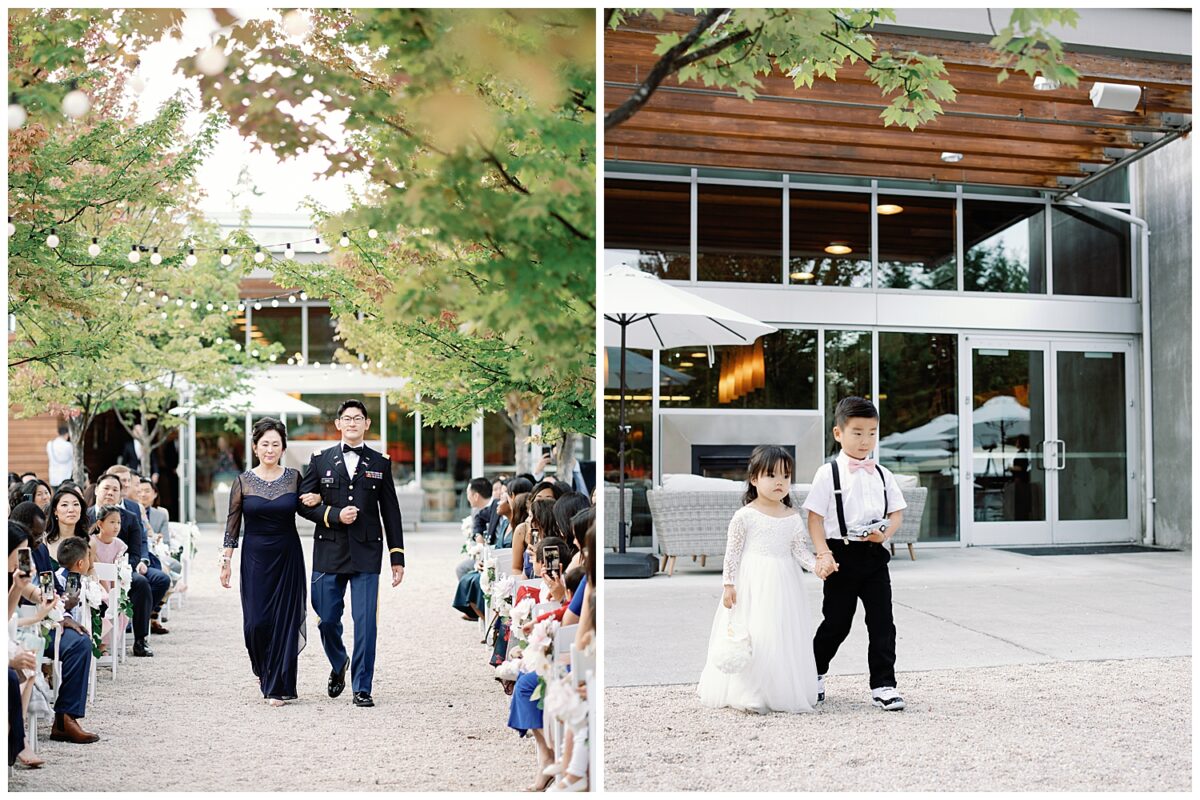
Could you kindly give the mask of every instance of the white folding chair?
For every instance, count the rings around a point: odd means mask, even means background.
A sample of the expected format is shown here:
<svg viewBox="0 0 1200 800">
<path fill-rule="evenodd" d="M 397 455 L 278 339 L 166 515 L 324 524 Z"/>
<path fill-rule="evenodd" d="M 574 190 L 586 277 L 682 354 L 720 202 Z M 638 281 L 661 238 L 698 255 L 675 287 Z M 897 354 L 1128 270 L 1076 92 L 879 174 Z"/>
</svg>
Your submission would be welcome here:
<svg viewBox="0 0 1200 800">
<path fill-rule="evenodd" d="M 495 559 L 497 579 L 514 573 L 511 565 L 512 553 L 512 548 L 507 548 L 503 549 L 497 549 L 492 551 L 492 558 Z"/>
<path fill-rule="evenodd" d="M 107 611 L 112 621 L 107 655 L 92 659 L 93 671 L 97 665 L 106 665 L 111 667 L 113 680 L 116 680 L 118 663 L 123 654 L 125 634 L 124 628 L 120 623 L 119 602 L 120 594 L 118 568 L 116 564 L 98 562 L 93 564 L 93 571 L 96 578 L 110 583 L 107 599 Z"/>
<path fill-rule="evenodd" d="M 169 522 L 169 528 L 172 545 L 176 547 L 182 546 L 182 552 L 180 558 L 182 569 L 179 581 L 185 588 L 181 591 L 177 590 L 171 593 L 171 599 L 176 600 L 176 608 L 182 608 L 184 603 L 190 576 L 192 534 L 193 530 L 189 523 Z"/>
<path fill-rule="evenodd" d="M 586 675 L 595 671 L 596 659 L 594 650 L 589 653 L 587 649 L 580 650 L 573 642 L 570 647 L 571 669 L 571 678 L 573 685 L 577 686 L 587 682 Z"/>
</svg>

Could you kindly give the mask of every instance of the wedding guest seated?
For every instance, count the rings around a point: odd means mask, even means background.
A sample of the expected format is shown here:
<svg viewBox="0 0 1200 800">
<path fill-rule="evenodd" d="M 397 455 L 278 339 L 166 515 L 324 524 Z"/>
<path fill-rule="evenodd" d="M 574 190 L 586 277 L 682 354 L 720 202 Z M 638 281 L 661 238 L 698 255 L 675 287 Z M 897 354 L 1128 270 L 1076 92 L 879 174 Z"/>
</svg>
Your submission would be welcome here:
<svg viewBox="0 0 1200 800">
<path fill-rule="evenodd" d="M 26 744 L 25 738 L 27 705 L 28 697 L 23 689 L 31 691 L 34 673 L 37 663 L 37 654 L 20 646 L 16 641 L 16 611 L 22 598 L 33 589 L 32 576 L 18 569 L 18 555 L 20 550 L 28 545 L 29 533 L 24 526 L 10 518 L 9 523 L 10 548 L 8 562 L 10 579 L 9 592 L 9 665 L 8 674 L 9 764 L 11 768 L 16 762 L 28 768 L 38 768 L 44 764 L 44 760 L 37 756 Z"/>
<path fill-rule="evenodd" d="M 94 516 L 95 520 L 89 542 L 91 556 L 94 562 L 116 564 L 124 559 L 127 548 L 126 544 L 118 538 L 121 527 L 121 506 L 102 506 Z M 106 615 L 100 637 L 106 646 L 111 622 Z M 117 629 L 122 630 L 129 623 L 125 614 L 118 614 Z M 111 588 L 109 580 L 99 582 L 106 592 Z"/>
<path fill-rule="evenodd" d="M 466 496 L 471 512 L 471 533 L 467 539 L 468 548 L 474 542 L 482 542 L 482 527 L 480 521 L 481 514 L 490 508 L 491 484 L 484 478 L 478 477 L 471 479 L 466 490 Z M 469 572 L 473 571 L 476 566 L 476 559 L 469 555 L 456 566 L 456 579 L 460 581 Z M 490 519 L 490 512 L 483 520 Z M 470 618 L 465 613 L 464 618 Z"/>
<path fill-rule="evenodd" d="M 10 489 L 10 509 L 24 501 L 31 501 L 43 509 L 47 508 L 53 493 L 47 483 L 34 477 Z"/>
<path fill-rule="evenodd" d="M 170 534 L 170 515 L 168 510 L 159 506 L 159 494 L 157 484 L 141 475 L 139 502 L 145 510 L 151 536 L 156 537 L 167 545 L 169 549 L 174 547 Z M 174 585 L 182 574 L 182 564 L 180 560 L 172 556 L 165 565 L 164 571 L 168 573 Z"/>
<path fill-rule="evenodd" d="M 133 570 L 132 581 L 128 593 L 133 608 L 134 656 L 151 658 L 154 654 L 147 642 L 151 626 L 151 615 L 155 606 L 165 594 L 170 582 L 169 578 L 160 571 L 150 572 L 147 559 L 143 557 L 143 532 L 139 519 L 122 505 L 120 538 L 128 547 L 126 555 Z M 99 478 L 95 487 L 96 505 L 88 508 L 88 526 L 94 523 L 98 507 L 121 504 L 121 482 L 119 476 L 107 473 Z"/>
<path fill-rule="evenodd" d="M 67 574 L 73 572 L 85 574 L 91 570 L 88 543 L 79 538 L 70 536 L 58 546 L 57 559 L 61 567 L 55 575 L 55 591 L 64 598 L 65 615 L 60 628 L 53 633 L 45 655 L 52 656 L 54 652 L 54 637 L 61 636 L 59 655 L 62 666 L 62 679 L 55 704 L 55 717 L 51 732 L 51 740 L 82 744 L 98 741 L 100 737 L 82 728 L 78 721 L 86 714 L 87 685 L 92 661 L 92 645 L 91 638 L 76 617 L 87 610 L 78 596 L 67 596 Z"/>
<path fill-rule="evenodd" d="M 29 533 L 29 546 L 31 550 L 35 568 L 38 572 L 49 571 L 53 572 L 56 566 L 53 562 L 44 540 L 46 531 L 46 512 L 31 501 L 26 501 L 17 505 L 10 513 L 9 519 L 23 525 Z"/>
</svg>

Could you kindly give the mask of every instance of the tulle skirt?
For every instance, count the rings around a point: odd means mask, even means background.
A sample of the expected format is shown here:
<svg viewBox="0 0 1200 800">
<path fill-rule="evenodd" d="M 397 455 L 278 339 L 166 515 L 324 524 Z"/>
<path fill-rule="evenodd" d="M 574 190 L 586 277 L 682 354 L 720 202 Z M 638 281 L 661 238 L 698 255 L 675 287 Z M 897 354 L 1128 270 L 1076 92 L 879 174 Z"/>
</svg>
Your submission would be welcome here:
<svg viewBox="0 0 1200 800">
<path fill-rule="evenodd" d="M 794 559 L 745 552 L 741 561 L 735 585 L 737 600 L 734 609 L 734 620 L 749 632 L 752 649 L 751 662 L 745 670 L 731 675 L 717 669 L 711 656 L 717 642 L 727 635 L 729 613 L 719 601 L 710 636 L 709 658 L 698 685 L 698 695 L 703 705 L 715 708 L 728 707 L 765 714 L 774 711 L 794 713 L 812 711 L 817 703 L 816 669 L 813 648 L 813 624 L 803 583 L 805 574 Z"/>
</svg>

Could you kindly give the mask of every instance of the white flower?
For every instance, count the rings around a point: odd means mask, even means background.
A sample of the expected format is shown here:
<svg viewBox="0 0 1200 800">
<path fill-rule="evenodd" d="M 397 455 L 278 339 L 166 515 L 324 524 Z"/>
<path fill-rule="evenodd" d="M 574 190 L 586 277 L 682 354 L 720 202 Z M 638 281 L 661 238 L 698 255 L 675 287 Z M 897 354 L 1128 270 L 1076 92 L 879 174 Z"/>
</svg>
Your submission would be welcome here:
<svg viewBox="0 0 1200 800">
<path fill-rule="evenodd" d="M 469 516 L 463 519 L 461 523 L 461 530 L 465 537 L 470 538 L 473 530 L 473 518 Z"/>
<path fill-rule="evenodd" d="M 46 619 L 56 623 L 62 621 L 64 617 L 63 603 L 59 601 L 52 607 L 47 615 Z"/>
<path fill-rule="evenodd" d="M 509 660 L 497 666 L 495 670 L 495 677 L 504 680 L 516 680 L 519 674 L 520 660 Z"/>
<path fill-rule="evenodd" d="M 536 604 L 532 597 L 524 597 L 512 610 L 512 627 L 519 631 L 524 625 L 532 619 L 533 610 Z"/>
<path fill-rule="evenodd" d="M 92 608 L 97 608 L 105 601 L 105 593 L 103 587 L 97 580 L 85 575 L 82 580 L 81 595 L 86 605 Z"/>
</svg>

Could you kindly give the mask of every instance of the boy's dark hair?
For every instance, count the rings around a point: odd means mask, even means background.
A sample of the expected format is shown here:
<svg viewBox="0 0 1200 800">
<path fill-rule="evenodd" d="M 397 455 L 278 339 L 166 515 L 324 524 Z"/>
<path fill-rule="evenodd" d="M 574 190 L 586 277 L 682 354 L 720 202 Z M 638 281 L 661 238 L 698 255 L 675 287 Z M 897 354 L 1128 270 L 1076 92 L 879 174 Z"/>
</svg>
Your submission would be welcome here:
<svg viewBox="0 0 1200 800">
<path fill-rule="evenodd" d="M 485 478 L 482 477 L 472 478 L 467 487 L 472 490 L 478 495 L 485 498 L 490 498 L 492 490 L 492 483 Z"/>
<path fill-rule="evenodd" d="M 573 595 L 575 593 L 585 577 L 586 571 L 582 566 L 578 565 L 569 569 L 565 572 L 563 577 L 564 583 L 568 591 Z"/>
<path fill-rule="evenodd" d="M 747 487 L 743 497 L 743 506 L 758 498 L 757 489 L 749 482 L 758 476 L 765 474 L 774 474 L 781 470 L 794 477 L 795 473 L 795 466 L 793 457 L 785 448 L 775 445 L 760 445 L 752 451 L 747 469 Z M 788 493 L 783 497 L 781 502 L 788 507 L 792 506 L 790 487 Z"/>
<path fill-rule="evenodd" d="M 869 401 L 861 397 L 854 396 L 843 398 L 837 405 L 835 411 L 835 426 L 843 429 L 851 418 L 879 419 L 879 413 L 875 406 Z"/>
<path fill-rule="evenodd" d="M 89 544 L 86 540 L 74 536 L 64 539 L 58 548 L 56 559 L 61 566 L 69 570 L 81 560 L 87 557 L 89 550 Z"/>
<path fill-rule="evenodd" d="M 362 401 L 355 399 L 349 399 L 344 401 L 339 405 L 336 416 L 340 417 L 349 408 L 355 408 L 361 411 L 364 417 L 370 418 L 366 407 Z"/>
<path fill-rule="evenodd" d="M 545 553 L 546 547 L 558 547 L 560 560 L 564 566 L 573 556 L 573 551 L 568 543 L 562 538 L 555 536 L 550 536 L 540 539 L 536 546 L 535 551 L 538 562 L 544 566 L 546 562 Z"/>
</svg>

